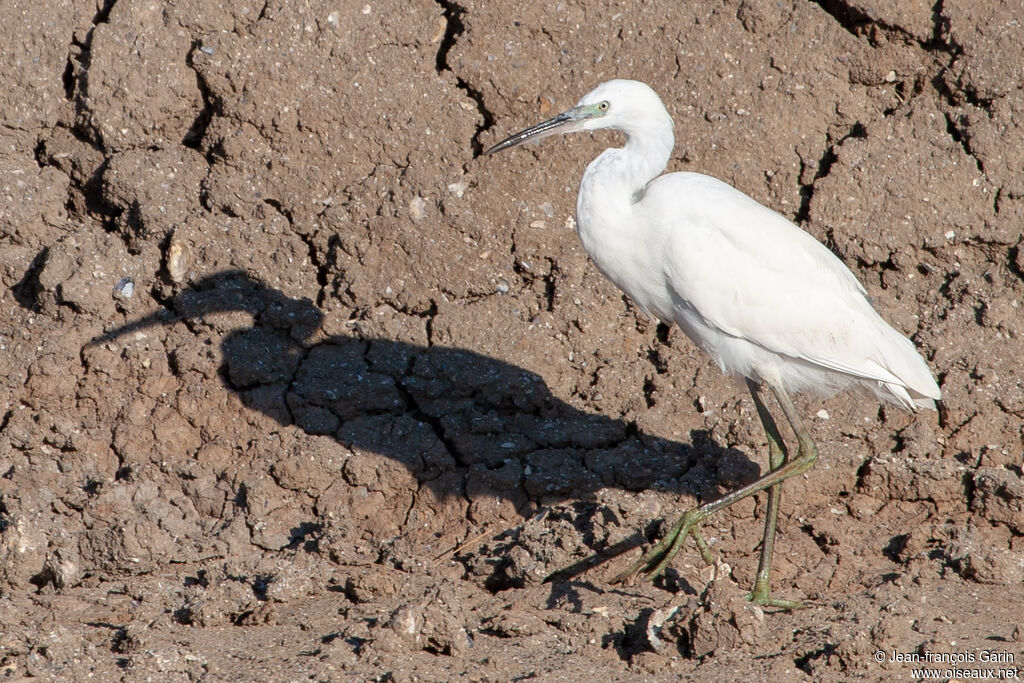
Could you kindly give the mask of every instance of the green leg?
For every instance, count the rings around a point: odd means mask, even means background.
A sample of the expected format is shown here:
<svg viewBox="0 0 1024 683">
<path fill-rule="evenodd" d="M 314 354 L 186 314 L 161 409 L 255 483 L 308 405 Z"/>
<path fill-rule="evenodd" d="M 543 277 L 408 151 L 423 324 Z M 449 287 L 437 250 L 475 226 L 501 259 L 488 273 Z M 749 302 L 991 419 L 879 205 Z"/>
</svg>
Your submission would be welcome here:
<svg viewBox="0 0 1024 683">
<path fill-rule="evenodd" d="M 777 521 L 781 496 L 781 482 L 769 487 L 764 531 L 758 568 L 753 589 L 746 598 L 757 605 L 792 609 L 801 607 L 801 602 L 780 599 L 771 597 L 770 579 Z M 769 470 L 775 471 L 784 465 L 788 459 L 786 448 L 774 419 L 761 399 L 759 387 L 754 381 L 747 379 L 747 384 L 769 443 Z"/>
<path fill-rule="evenodd" d="M 769 506 L 758 576 L 751 598 L 755 603 L 792 608 L 797 604 L 770 598 L 770 571 L 779 498 L 779 485 L 788 478 L 802 474 L 811 468 L 818 459 L 818 451 L 787 393 L 781 387 L 771 386 L 773 391 L 798 440 L 799 446 L 796 458 L 787 461 L 777 427 L 757 394 L 752 392 L 770 444 L 770 462 L 772 469 L 757 480 L 717 500 L 692 509 L 683 514 L 661 541 L 654 546 L 629 568 L 614 578 L 612 582 L 624 582 L 643 569 L 646 579 L 653 579 L 661 573 L 681 547 L 687 535 L 693 534 L 705 560 L 710 561 L 710 553 L 697 528 L 698 524 L 711 514 L 759 492 L 769 489 Z"/>
</svg>

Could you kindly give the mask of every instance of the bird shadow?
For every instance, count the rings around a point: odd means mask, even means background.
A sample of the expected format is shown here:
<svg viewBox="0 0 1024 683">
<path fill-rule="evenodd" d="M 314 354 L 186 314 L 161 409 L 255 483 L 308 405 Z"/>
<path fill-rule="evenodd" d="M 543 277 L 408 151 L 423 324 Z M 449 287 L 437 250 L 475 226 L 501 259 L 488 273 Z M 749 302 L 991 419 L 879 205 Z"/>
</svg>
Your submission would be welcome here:
<svg viewBox="0 0 1024 683">
<path fill-rule="evenodd" d="M 245 311 L 253 321 L 222 336 L 220 378 L 250 409 L 268 416 L 284 427 L 294 425 L 308 434 L 329 436 L 348 449 L 374 453 L 401 463 L 438 498 L 484 494 L 509 500 L 524 520 L 534 515 L 538 506 L 588 498 L 604 487 L 636 492 L 652 488 L 708 500 L 719 496 L 722 489 L 757 478 L 761 468 L 736 449 L 723 447 L 705 430 L 692 430 L 689 444 L 641 432 L 633 423 L 580 409 L 552 395 L 544 379 L 532 371 L 470 350 L 343 334 L 322 334 L 323 313 L 308 299 L 292 298 L 241 271 L 225 271 L 196 281 L 166 301 L 162 311 L 135 319 L 92 340 L 90 345 L 112 342 L 142 328 L 185 321 L 192 326 L 216 314 Z M 639 532 L 557 572 L 556 578 L 569 579 L 646 542 L 656 529 L 653 525 L 643 533 Z M 581 514 L 581 525 L 592 524 Z M 454 471 L 464 476 L 443 476 Z"/>
</svg>

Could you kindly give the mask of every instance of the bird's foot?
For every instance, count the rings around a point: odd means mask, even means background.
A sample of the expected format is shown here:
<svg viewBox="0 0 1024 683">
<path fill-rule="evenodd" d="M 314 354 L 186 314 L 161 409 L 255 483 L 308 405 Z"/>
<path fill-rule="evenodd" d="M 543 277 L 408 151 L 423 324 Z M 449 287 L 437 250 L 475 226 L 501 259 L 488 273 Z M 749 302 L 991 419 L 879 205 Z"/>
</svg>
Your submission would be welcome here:
<svg viewBox="0 0 1024 683">
<path fill-rule="evenodd" d="M 653 580 L 664 571 L 668 564 L 681 548 L 687 535 L 692 535 L 705 561 L 710 565 L 715 565 L 714 559 L 707 544 L 696 525 L 707 515 L 697 508 L 685 512 L 668 532 L 663 539 L 653 546 L 637 561 L 626 570 L 612 579 L 612 583 L 625 583 L 639 572 L 643 571 L 645 580 Z"/>
<path fill-rule="evenodd" d="M 756 581 L 753 590 L 745 596 L 746 600 L 758 606 L 776 608 L 787 610 L 803 609 L 805 606 L 801 600 L 789 600 L 772 597 L 770 591 L 769 585 L 760 581 Z"/>
</svg>

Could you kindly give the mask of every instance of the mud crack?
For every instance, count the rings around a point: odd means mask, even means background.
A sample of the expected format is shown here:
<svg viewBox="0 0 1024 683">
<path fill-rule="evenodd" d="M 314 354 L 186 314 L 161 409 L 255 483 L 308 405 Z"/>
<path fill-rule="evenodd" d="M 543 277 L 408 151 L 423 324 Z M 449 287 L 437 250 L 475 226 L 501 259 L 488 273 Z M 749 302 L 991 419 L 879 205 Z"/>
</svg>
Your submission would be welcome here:
<svg viewBox="0 0 1024 683">
<path fill-rule="evenodd" d="M 482 133 L 492 127 L 495 121 L 494 114 L 485 106 L 483 94 L 455 72 L 448 61 L 449 52 L 457 40 L 465 32 L 465 26 L 462 19 L 466 12 L 465 8 L 449 0 L 435 0 L 443 10 L 443 17 L 447 23 L 436 57 L 435 69 L 438 74 L 449 72 L 455 77 L 457 87 L 475 102 L 477 110 L 481 117 L 482 121 L 477 127 L 472 139 L 474 158 L 480 156 L 483 152 L 483 146 L 479 139 Z"/>
<path fill-rule="evenodd" d="M 330 266 L 321 258 L 314 239 L 316 233 L 306 233 L 295 228 L 294 214 L 280 201 L 270 197 L 262 199 L 264 203 L 286 219 L 292 232 L 301 240 L 306 247 L 310 262 L 316 270 L 316 280 L 319 287 L 315 303 L 318 308 L 322 309 L 326 299 L 329 282 L 328 272 Z"/>
<path fill-rule="evenodd" d="M 825 151 L 819 160 L 813 177 L 810 182 L 803 184 L 800 189 L 801 202 L 794 221 L 802 225 L 809 219 L 810 205 L 814 195 L 814 187 L 818 180 L 828 175 L 833 165 L 838 158 L 837 151 L 846 141 L 852 138 L 857 139 L 864 139 L 867 134 L 865 126 L 859 122 L 855 122 L 850 128 L 848 132 L 836 141 L 826 147 Z M 807 166 L 802 164 L 801 177 Z"/>
<path fill-rule="evenodd" d="M 899 40 L 927 48 L 912 31 L 901 25 L 884 21 L 868 12 L 841 0 L 811 0 L 816 4 L 847 32 L 860 39 L 866 39 L 873 44 L 883 37 Z M 932 40 L 934 43 L 941 27 L 941 10 L 942 0 L 938 1 L 933 8 L 933 15 L 936 28 Z"/>
<path fill-rule="evenodd" d="M 204 153 L 202 147 L 202 143 L 208 128 L 215 114 L 220 113 L 221 108 L 200 70 L 194 62 L 195 50 L 205 50 L 200 40 L 194 40 L 186 59 L 186 64 L 195 74 L 197 86 L 201 95 L 202 105 L 182 141 L 183 145 L 203 154 L 208 164 L 212 166 L 214 162 L 212 150 L 208 150 Z"/>
<path fill-rule="evenodd" d="M 819 6 L 843 28 L 854 36 L 861 37 L 865 28 L 876 23 L 871 17 L 858 9 L 838 0 L 812 0 Z"/>
</svg>

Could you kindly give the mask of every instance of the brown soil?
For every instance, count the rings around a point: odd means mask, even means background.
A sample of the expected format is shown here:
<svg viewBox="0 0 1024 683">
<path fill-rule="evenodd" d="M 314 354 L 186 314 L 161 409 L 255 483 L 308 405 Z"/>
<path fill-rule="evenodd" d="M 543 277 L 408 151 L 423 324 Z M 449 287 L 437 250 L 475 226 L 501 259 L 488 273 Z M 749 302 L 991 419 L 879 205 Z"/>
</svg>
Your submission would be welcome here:
<svg viewBox="0 0 1024 683">
<path fill-rule="evenodd" d="M 887 661 L 895 653 L 1007 654 L 1000 668 L 1024 668 L 1024 433 L 1024 172 L 1024 29 L 1019 2 L 861 0 L 604 3 L 364 2 L 61 2 L 3 3 L 0 181 L 0 667 L 9 678 L 164 680 L 758 680 L 909 680 L 911 664 Z M 573 103 L 596 84 L 615 76 L 642 79 L 660 91 L 676 121 L 677 149 L 669 168 L 713 173 L 797 221 L 855 270 L 887 319 L 914 339 L 943 385 L 942 411 L 915 417 L 850 396 L 800 401 L 824 455 L 816 468 L 785 488 L 775 573 L 776 594 L 809 599 L 807 610 L 758 610 L 742 600 L 752 582 L 765 502 L 751 499 L 714 517 L 704 528 L 720 564 L 706 568 L 690 544 L 659 581 L 618 588 L 607 583 L 680 511 L 758 476 L 767 446 L 742 383 L 727 379 L 679 333 L 654 326 L 590 265 L 570 225 L 581 170 L 615 134 L 573 137 L 485 159 L 482 148 Z"/>
</svg>

